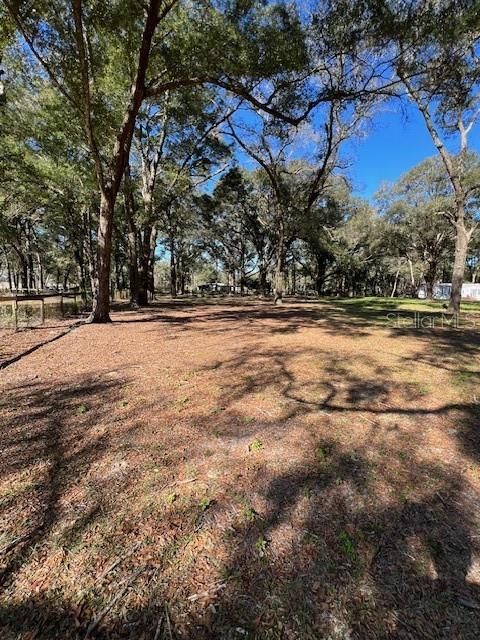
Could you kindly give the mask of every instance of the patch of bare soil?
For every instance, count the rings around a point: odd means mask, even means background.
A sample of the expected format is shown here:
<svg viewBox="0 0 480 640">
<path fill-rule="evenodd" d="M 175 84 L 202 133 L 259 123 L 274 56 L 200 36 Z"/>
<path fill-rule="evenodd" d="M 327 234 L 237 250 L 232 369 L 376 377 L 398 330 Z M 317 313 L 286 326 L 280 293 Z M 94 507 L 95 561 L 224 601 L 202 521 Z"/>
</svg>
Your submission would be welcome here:
<svg viewBox="0 0 480 640">
<path fill-rule="evenodd" d="M 281 308 L 251 302 L 213 303 L 162 303 L 146 311 L 116 313 L 110 326 L 84 325 L 0 372 L 2 423 L 0 437 L 0 636 L 2 640 L 105 639 L 355 639 L 415 638 L 474 639 L 480 638 L 480 513 L 479 366 L 480 336 L 477 330 L 394 328 L 331 303 L 286 304 Z"/>
</svg>

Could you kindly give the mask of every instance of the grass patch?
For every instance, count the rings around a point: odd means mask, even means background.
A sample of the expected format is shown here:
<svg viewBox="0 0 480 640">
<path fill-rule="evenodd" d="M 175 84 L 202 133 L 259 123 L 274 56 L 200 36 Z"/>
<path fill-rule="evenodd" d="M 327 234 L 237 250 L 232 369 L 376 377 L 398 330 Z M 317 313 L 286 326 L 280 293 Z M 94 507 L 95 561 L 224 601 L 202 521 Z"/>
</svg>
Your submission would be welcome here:
<svg viewBox="0 0 480 640">
<path fill-rule="evenodd" d="M 77 413 L 78 415 L 82 415 L 88 412 L 89 411 L 89 407 L 87 404 L 83 403 L 77 407 Z"/>
<path fill-rule="evenodd" d="M 357 549 L 354 541 L 346 531 L 341 531 L 338 535 L 338 539 L 341 551 L 345 556 L 351 563 L 356 563 L 358 559 Z"/>
<path fill-rule="evenodd" d="M 263 445 L 262 441 L 258 438 L 256 438 L 250 443 L 248 448 L 250 452 L 258 452 L 262 450 L 263 449 Z"/>
<path fill-rule="evenodd" d="M 469 385 L 475 382 L 479 378 L 479 373 L 475 371 L 463 370 L 457 370 L 452 375 L 452 382 L 455 386 L 462 387 Z"/>
</svg>

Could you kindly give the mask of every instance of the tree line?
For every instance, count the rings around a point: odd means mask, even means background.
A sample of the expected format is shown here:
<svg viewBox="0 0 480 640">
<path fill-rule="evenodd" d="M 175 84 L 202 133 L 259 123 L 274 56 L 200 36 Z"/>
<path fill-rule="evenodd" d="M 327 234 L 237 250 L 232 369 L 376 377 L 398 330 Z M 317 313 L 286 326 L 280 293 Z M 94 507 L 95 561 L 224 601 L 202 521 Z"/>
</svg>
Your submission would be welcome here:
<svg viewBox="0 0 480 640">
<path fill-rule="evenodd" d="M 297 290 L 299 281 L 318 293 L 390 295 L 412 292 L 424 280 L 429 294 L 438 278 L 452 281 L 451 309 L 458 312 L 465 273 L 475 279 L 478 260 L 478 158 L 469 144 L 478 115 L 480 9 L 477 2 L 366 0 L 360 2 L 267 3 L 251 0 L 213 2 L 72 0 L 51 2 L 0 0 L 0 63 L 4 71 L 0 107 L 0 224 L 2 268 L 11 288 L 44 288 L 47 282 L 65 286 L 74 281 L 93 302 L 91 322 L 108 322 L 112 284 L 128 289 L 132 305 L 147 305 L 160 246 L 168 257 L 171 294 L 188 289 L 196 270 L 214 267 L 227 275 L 234 288 L 250 288 L 281 302 L 284 292 Z M 344 142 L 368 134 L 370 119 L 386 104 L 400 111 L 407 100 L 418 110 L 438 154 L 415 167 L 393 185 L 383 185 L 372 205 L 352 195 Z"/>
</svg>

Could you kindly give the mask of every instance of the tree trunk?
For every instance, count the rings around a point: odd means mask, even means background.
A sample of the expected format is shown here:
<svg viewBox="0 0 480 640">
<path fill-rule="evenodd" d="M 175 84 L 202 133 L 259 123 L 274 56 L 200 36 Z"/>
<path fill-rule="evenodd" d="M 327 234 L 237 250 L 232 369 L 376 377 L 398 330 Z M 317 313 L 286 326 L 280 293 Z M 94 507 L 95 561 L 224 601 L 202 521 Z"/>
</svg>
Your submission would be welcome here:
<svg viewBox="0 0 480 640">
<path fill-rule="evenodd" d="M 325 279 L 326 269 L 326 258 L 324 254 L 317 254 L 316 259 L 317 265 L 315 277 L 315 289 L 318 296 L 322 296 Z"/>
<path fill-rule="evenodd" d="M 92 312 L 88 320 L 93 323 L 106 323 L 111 321 L 109 313 L 110 307 L 110 278 L 112 235 L 112 231 L 114 200 L 113 194 L 109 193 L 102 193 L 101 197 L 97 246 L 97 272 L 95 282 L 95 292 Z"/>
<path fill-rule="evenodd" d="M 82 301 L 85 306 L 86 303 L 86 285 L 85 268 L 83 258 L 77 262 L 79 284 Z"/>
<path fill-rule="evenodd" d="M 9 287 L 10 291 L 12 291 L 13 285 L 12 277 L 12 273 L 10 263 L 11 262 L 7 261 L 7 270 Z"/>
<path fill-rule="evenodd" d="M 70 268 L 69 267 L 64 271 L 63 276 L 63 289 L 65 292 L 68 288 L 68 284 L 70 272 Z"/>
<path fill-rule="evenodd" d="M 136 209 L 134 196 L 131 179 L 130 166 L 127 162 L 124 177 L 124 201 L 128 230 L 127 240 L 128 244 L 129 285 L 129 296 L 130 306 L 134 308 L 138 307 L 139 287 L 138 252 L 138 232 L 135 220 L 135 213 Z"/>
<path fill-rule="evenodd" d="M 412 261 L 410 257 L 407 258 L 408 261 L 410 273 L 411 284 L 413 291 L 415 288 L 415 281 L 413 269 L 413 265 Z"/>
<path fill-rule="evenodd" d="M 182 295 L 185 295 L 186 289 L 186 275 L 185 266 L 183 263 L 180 275 L 180 290 Z"/>
<path fill-rule="evenodd" d="M 434 261 L 430 261 L 428 264 L 426 273 L 425 274 L 425 278 L 427 293 L 427 299 L 433 299 L 433 288 L 436 280 L 437 270 L 437 263 Z"/>
<path fill-rule="evenodd" d="M 37 252 L 37 261 L 39 272 L 39 286 L 41 290 L 44 290 L 44 275 L 43 264 L 41 256 L 39 252 Z"/>
<path fill-rule="evenodd" d="M 33 256 L 29 249 L 29 251 L 27 256 L 28 272 L 28 286 L 29 290 L 33 290 L 36 288 L 35 273 Z"/>
<path fill-rule="evenodd" d="M 241 257 L 240 268 L 240 295 L 243 296 L 245 292 L 245 282 L 246 278 L 245 271 L 245 255 L 246 253 L 245 248 L 242 243 Z"/>
<path fill-rule="evenodd" d="M 138 258 L 137 235 L 137 231 L 133 222 L 133 220 L 129 220 L 128 239 L 129 265 L 129 301 L 131 307 L 136 308 L 138 304 L 139 289 L 138 284 L 139 277 L 138 270 Z"/>
<path fill-rule="evenodd" d="M 21 288 L 25 290 L 28 289 L 28 267 L 27 262 L 25 258 L 22 258 L 20 276 Z"/>
<path fill-rule="evenodd" d="M 140 253 L 139 262 L 138 285 L 138 304 L 141 306 L 148 306 L 148 274 L 150 250 L 150 238 L 152 230 L 152 226 L 146 226 L 140 234 Z"/>
<path fill-rule="evenodd" d="M 157 230 L 155 224 L 151 230 L 149 242 L 149 248 L 150 248 L 148 265 L 147 270 L 147 288 L 151 295 L 151 300 L 155 299 L 154 298 L 155 292 L 154 275 L 155 257 L 155 253 L 157 241 Z"/>
<path fill-rule="evenodd" d="M 280 215 L 278 223 L 278 232 L 277 245 L 274 280 L 274 302 L 277 306 L 283 304 L 284 286 L 285 252 L 285 232 L 283 215 Z"/>
<path fill-rule="evenodd" d="M 264 255 L 262 254 L 260 255 L 259 270 L 259 291 L 261 299 L 267 295 L 267 267 Z"/>
<path fill-rule="evenodd" d="M 141 248 L 138 291 L 138 302 L 140 306 L 148 306 L 148 295 L 150 291 L 153 299 L 154 289 L 154 285 L 153 278 L 157 232 L 155 226 L 147 226 L 143 232 L 143 238 L 141 238 Z"/>
<path fill-rule="evenodd" d="M 464 220 L 464 214 L 463 205 L 461 205 L 457 214 L 454 263 L 452 277 L 452 283 L 451 296 L 449 306 L 449 311 L 454 314 L 460 314 L 461 295 L 468 247 L 471 234 L 465 227 Z"/>
<path fill-rule="evenodd" d="M 177 293 L 177 274 L 175 254 L 175 247 L 173 238 L 170 238 L 170 293 L 172 297 L 176 297 Z"/>
<path fill-rule="evenodd" d="M 395 297 L 395 293 L 396 293 L 399 275 L 400 270 L 398 268 L 395 275 L 394 283 L 390 297 L 393 298 Z"/>
</svg>

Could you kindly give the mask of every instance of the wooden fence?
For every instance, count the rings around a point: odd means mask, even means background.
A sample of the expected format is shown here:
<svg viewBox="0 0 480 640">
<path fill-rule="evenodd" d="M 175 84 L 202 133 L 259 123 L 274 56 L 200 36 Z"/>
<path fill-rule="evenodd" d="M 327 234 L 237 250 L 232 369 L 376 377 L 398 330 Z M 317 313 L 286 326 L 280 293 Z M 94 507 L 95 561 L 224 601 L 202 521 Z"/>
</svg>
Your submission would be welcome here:
<svg viewBox="0 0 480 640">
<path fill-rule="evenodd" d="M 12 315 L 13 327 L 15 331 L 18 329 L 19 319 L 19 303 L 30 302 L 39 302 L 40 318 L 40 322 L 42 325 L 45 321 L 45 301 L 52 298 L 60 298 L 60 304 L 59 302 L 61 316 L 63 317 L 65 312 L 65 307 L 64 303 L 65 299 L 69 300 L 73 300 L 73 304 L 76 309 L 77 305 L 77 299 L 80 298 L 80 294 L 75 292 L 69 293 L 64 292 L 60 293 L 37 294 L 31 295 L 20 295 L 0 296 L 0 305 L 6 303 L 10 303 L 12 308 Z"/>
</svg>

